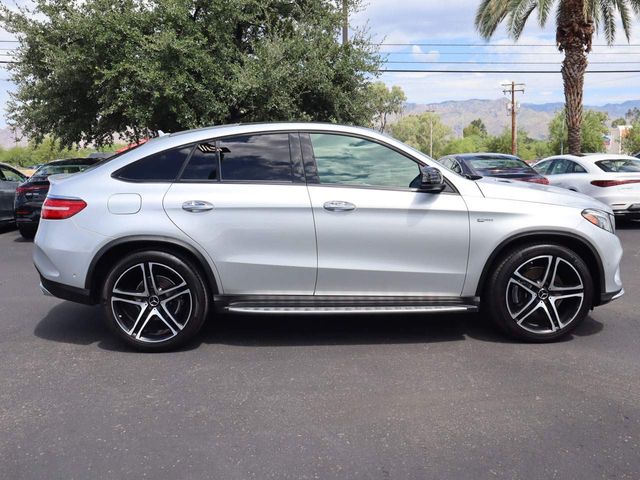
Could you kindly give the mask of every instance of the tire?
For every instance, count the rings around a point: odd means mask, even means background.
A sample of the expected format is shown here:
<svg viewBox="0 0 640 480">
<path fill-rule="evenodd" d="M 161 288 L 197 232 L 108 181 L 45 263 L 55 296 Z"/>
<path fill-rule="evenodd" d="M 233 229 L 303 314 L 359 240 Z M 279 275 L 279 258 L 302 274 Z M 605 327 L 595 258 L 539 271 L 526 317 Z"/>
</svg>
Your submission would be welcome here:
<svg viewBox="0 0 640 480">
<path fill-rule="evenodd" d="M 37 226 L 25 225 L 18 224 L 18 230 L 22 237 L 28 240 L 33 240 L 36 234 L 37 230 Z"/>
<path fill-rule="evenodd" d="M 593 280 L 589 270 L 583 259 L 570 249 L 556 244 L 527 244 L 512 250 L 498 260 L 485 286 L 482 299 L 483 309 L 500 328 L 513 338 L 531 342 L 549 342 L 561 338 L 577 327 L 586 317 L 593 303 Z"/>
<path fill-rule="evenodd" d="M 206 317 L 208 308 L 208 292 L 201 271 L 186 259 L 175 254 L 161 251 L 138 251 L 130 254 L 117 263 L 107 274 L 102 294 L 103 307 L 107 321 L 111 329 L 124 341 L 138 350 L 148 352 L 156 352 L 173 350 L 183 345 L 193 338 L 200 330 Z"/>
</svg>

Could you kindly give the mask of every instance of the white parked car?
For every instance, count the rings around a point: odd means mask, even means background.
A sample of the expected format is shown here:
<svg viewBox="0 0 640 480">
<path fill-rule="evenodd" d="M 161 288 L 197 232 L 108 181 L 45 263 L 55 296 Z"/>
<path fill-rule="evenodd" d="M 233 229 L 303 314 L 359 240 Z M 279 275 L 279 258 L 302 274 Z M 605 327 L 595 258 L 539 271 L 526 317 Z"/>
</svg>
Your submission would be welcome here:
<svg viewBox="0 0 640 480">
<path fill-rule="evenodd" d="M 565 188 L 588 195 L 611 207 L 618 218 L 640 219 L 640 159 L 631 156 L 612 154 L 587 154 L 582 156 L 564 155 L 550 157 L 537 162 L 533 167 L 537 172 L 547 177 L 551 185 Z"/>
</svg>

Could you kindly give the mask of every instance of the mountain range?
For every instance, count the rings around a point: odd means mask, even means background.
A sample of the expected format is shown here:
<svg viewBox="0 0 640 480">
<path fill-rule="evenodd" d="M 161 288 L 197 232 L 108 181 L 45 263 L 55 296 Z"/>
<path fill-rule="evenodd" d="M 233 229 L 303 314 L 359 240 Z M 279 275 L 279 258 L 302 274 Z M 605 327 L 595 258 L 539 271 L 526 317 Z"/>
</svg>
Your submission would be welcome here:
<svg viewBox="0 0 640 480">
<path fill-rule="evenodd" d="M 407 103 L 403 115 L 419 114 L 431 109 L 438 113 L 443 123 L 451 127 L 457 136 L 461 136 L 463 128 L 475 119 L 480 118 L 486 126 L 489 134 L 497 135 L 510 126 L 510 117 L 507 111 L 507 99 L 502 98 L 493 100 L 473 99 L 461 101 L 448 101 L 429 104 Z M 555 114 L 564 107 L 562 102 L 540 104 L 522 103 L 518 112 L 518 127 L 527 131 L 531 138 L 542 139 L 548 135 L 548 124 Z M 620 103 L 611 103 L 599 106 L 593 106 L 585 105 L 585 109 L 590 109 L 606 112 L 611 120 L 622 117 L 632 108 L 640 108 L 640 100 L 631 100 Z M 16 145 L 25 145 L 27 140 L 23 139 L 16 143 L 16 138 L 9 128 L 0 128 L 0 147 L 9 148 Z"/>
<path fill-rule="evenodd" d="M 444 123 L 452 128 L 457 136 L 461 136 L 463 128 L 473 120 L 479 118 L 483 121 L 489 134 L 496 135 L 500 133 L 511 125 L 510 115 L 507 109 L 508 101 L 503 98 L 494 100 L 473 99 L 461 101 L 448 101 L 439 103 L 425 104 L 407 103 L 403 115 L 419 114 L 429 110 L 435 111 Z M 540 104 L 522 103 L 519 108 L 517 117 L 518 127 L 526 130 L 531 138 L 544 139 L 548 134 L 548 125 L 554 115 L 565 106 L 562 102 Z M 640 108 L 640 100 L 632 100 L 619 103 L 611 103 L 599 106 L 585 105 L 583 108 L 606 112 L 611 120 L 622 117 L 632 108 Z"/>
</svg>

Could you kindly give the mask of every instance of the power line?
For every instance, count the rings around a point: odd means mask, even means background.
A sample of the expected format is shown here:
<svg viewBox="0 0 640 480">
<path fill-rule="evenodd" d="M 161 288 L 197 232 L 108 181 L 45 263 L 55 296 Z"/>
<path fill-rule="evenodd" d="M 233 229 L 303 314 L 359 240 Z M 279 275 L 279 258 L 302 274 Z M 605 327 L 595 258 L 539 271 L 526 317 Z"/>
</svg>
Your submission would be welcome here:
<svg viewBox="0 0 640 480">
<path fill-rule="evenodd" d="M 458 69 L 454 70 L 430 69 L 379 69 L 375 72 L 384 73 L 454 73 L 458 74 L 463 73 L 476 73 L 499 74 L 557 74 L 561 73 L 560 70 L 465 70 Z M 640 70 L 591 70 L 584 73 L 603 74 L 634 73 L 640 73 Z"/>
<path fill-rule="evenodd" d="M 484 65 L 557 65 L 559 62 L 526 62 L 488 61 L 414 61 L 409 61 L 395 60 L 393 61 L 384 61 L 385 64 L 461 64 Z M 638 61 L 604 61 L 600 62 L 596 61 L 597 62 L 589 62 L 590 65 L 599 64 L 623 64 L 627 65 L 632 64 L 640 64 Z"/>
<path fill-rule="evenodd" d="M 368 45 L 383 46 L 431 46 L 454 47 L 460 46 L 463 47 L 474 47 L 478 48 L 491 47 L 550 47 L 557 48 L 557 44 L 508 44 L 486 43 L 481 44 L 475 43 L 386 43 L 371 43 Z M 592 44 L 592 46 L 605 47 L 638 47 L 640 44 L 632 44 L 614 44 L 610 45 L 606 44 Z"/>
<path fill-rule="evenodd" d="M 451 55 L 481 56 L 488 55 L 508 56 L 513 55 L 563 55 L 563 53 L 558 51 L 559 52 L 445 52 L 441 51 L 425 52 L 416 52 L 406 51 L 404 52 L 381 52 L 382 55 L 433 55 L 437 54 L 442 56 Z M 640 52 L 591 52 L 587 55 L 640 55 Z"/>
</svg>

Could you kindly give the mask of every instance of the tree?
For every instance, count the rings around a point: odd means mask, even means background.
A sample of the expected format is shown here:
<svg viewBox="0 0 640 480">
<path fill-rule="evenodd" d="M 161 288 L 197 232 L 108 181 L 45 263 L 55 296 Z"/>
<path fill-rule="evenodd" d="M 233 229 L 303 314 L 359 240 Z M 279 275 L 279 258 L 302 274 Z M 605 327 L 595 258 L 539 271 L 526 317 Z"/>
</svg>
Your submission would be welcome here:
<svg viewBox="0 0 640 480">
<path fill-rule="evenodd" d="M 11 65 L 12 79 L 18 86 L 8 106 L 9 125 L 21 128 L 26 135 L 40 141 L 49 134 L 66 146 L 82 142 L 93 142 L 99 145 L 111 143 L 116 133 L 135 141 L 158 130 L 171 131 L 223 123 L 287 120 L 312 120 L 367 125 L 371 121 L 370 83 L 380 64 L 380 55 L 364 30 L 353 30 L 350 42 L 343 46 L 338 40 L 343 18 L 342 3 L 323 0 L 247 0 L 223 2 L 207 0 L 35 0 L 32 7 L 21 7 L 16 11 L 0 6 L 0 25 L 19 39 L 15 65 Z M 354 10 L 357 0 L 349 1 L 349 9 Z"/>
<path fill-rule="evenodd" d="M 584 119 L 581 125 L 582 150 L 590 153 L 601 152 L 605 151 L 603 139 L 604 135 L 608 134 L 609 130 L 607 126 L 608 116 L 606 113 L 592 110 L 587 110 L 584 115 Z M 549 124 L 549 144 L 551 152 L 554 154 L 566 153 L 567 148 L 568 136 L 567 130 L 565 122 L 566 116 L 564 111 L 559 111 Z"/>
<path fill-rule="evenodd" d="M 372 123 L 374 128 L 383 133 L 387 127 L 388 120 L 390 115 L 401 115 L 404 109 L 404 103 L 407 97 L 401 87 L 393 85 L 390 89 L 382 82 L 376 82 L 370 85 L 371 92 L 370 99 L 370 107 L 373 113 L 373 118 Z"/>
<path fill-rule="evenodd" d="M 565 53 L 561 71 L 564 85 L 566 123 L 568 131 L 568 149 L 573 155 L 581 152 L 581 125 L 583 117 L 583 95 L 584 77 L 588 62 L 587 57 L 592 47 L 592 39 L 595 32 L 601 28 L 609 45 L 614 42 L 616 30 L 616 10 L 618 11 L 626 39 L 630 40 L 632 14 L 640 14 L 640 0 L 559 0 L 557 4 L 556 19 L 556 43 L 559 50 Z M 481 35 L 487 39 L 491 38 L 500 23 L 506 21 L 509 34 L 516 41 L 522 33 L 526 23 L 533 11 L 537 10 L 538 23 L 542 26 L 546 24 L 555 2 L 548 0 L 481 0 L 475 19 L 475 25 Z"/>
<path fill-rule="evenodd" d="M 471 135 L 460 138 L 456 138 L 449 141 L 444 147 L 441 153 L 442 156 L 446 155 L 466 153 L 481 152 L 486 150 L 486 137 L 482 137 L 478 135 Z"/>
<path fill-rule="evenodd" d="M 463 137 L 476 136 L 483 137 L 487 136 L 487 130 L 485 125 L 482 120 L 479 118 L 470 122 L 468 126 L 463 128 Z"/>
<path fill-rule="evenodd" d="M 626 114 L 626 118 L 629 122 L 630 123 L 635 123 L 640 122 L 640 110 L 636 107 L 633 108 L 628 110 Z"/>
<path fill-rule="evenodd" d="M 614 120 L 611 123 L 612 128 L 617 128 L 615 127 L 626 125 L 627 123 L 626 119 L 624 118 L 618 118 Z"/>
<path fill-rule="evenodd" d="M 638 155 L 640 152 L 640 121 L 635 121 L 631 127 L 622 138 L 622 144 L 623 150 L 627 153 L 631 155 Z"/>
<path fill-rule="evenodd" d="M 441 122 L 439 116 L 432 112 L 427 112 L 420 115 L 410 115 L 403 118 L 399 121 L 391 126 L 391 132 L 394 137 L 423 152 L 435 158 L 442 156 L 444 149 L 448 142 L 452 134 L 452 130 Z"/>
</svg>

